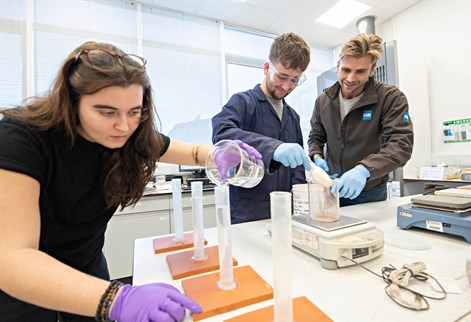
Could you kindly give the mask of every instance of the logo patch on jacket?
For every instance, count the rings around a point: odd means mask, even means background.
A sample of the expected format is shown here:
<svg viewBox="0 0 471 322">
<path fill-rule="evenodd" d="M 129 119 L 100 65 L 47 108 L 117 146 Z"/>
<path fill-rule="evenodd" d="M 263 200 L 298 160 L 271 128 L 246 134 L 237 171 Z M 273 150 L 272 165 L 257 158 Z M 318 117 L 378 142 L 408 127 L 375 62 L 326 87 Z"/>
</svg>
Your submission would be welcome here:
<svg viewBox="0 0 471 322">
<path fill-rule="evenodd" d="M 364 110 L 363 113 L 362 120 L 371 120 L 372 118 L 372 110 Z"/>
<path fill-rule="evenodd" d="M 409 116 L 408 112 L 404 112 L 404 116 L 403 119 L 407 124 L 409 121 Z"/>
</svg>

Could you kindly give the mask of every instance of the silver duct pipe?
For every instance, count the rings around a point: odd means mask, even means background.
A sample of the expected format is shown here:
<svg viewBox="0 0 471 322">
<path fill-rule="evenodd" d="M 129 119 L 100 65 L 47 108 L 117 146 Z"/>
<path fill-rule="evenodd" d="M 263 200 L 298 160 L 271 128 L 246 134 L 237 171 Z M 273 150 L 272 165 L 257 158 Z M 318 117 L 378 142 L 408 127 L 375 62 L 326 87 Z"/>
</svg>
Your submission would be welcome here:
<svg viewBox="0 0 471 322">
<path fill-rule="evenodd" d="M 365 16 L 357 21 L 356 25 L 359 33 L 371 34 L 375 34 L 375 23 L 376 17 L 374 16 Z"/>
</svg>

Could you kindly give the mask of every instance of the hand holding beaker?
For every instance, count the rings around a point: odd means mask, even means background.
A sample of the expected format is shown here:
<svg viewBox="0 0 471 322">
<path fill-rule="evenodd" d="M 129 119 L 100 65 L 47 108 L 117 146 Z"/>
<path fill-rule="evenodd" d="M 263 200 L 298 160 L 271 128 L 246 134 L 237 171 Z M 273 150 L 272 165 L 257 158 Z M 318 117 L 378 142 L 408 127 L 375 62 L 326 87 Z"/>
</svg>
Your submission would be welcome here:
<svg viewBox="0 0 471 322">
<path fill-rule="evenodd" d="M 264 166 L 259 152 L 252 147 L 238 140 L 234 141 L 230 140 L 222 140 L 213 146 L 209 152 L 206 162 L 206 173 L 209 179 L 218 186 L 227 185 L 234 185 L 249 188 L 256 186 L 262 180 L 264 172 Z"/>
</svg>

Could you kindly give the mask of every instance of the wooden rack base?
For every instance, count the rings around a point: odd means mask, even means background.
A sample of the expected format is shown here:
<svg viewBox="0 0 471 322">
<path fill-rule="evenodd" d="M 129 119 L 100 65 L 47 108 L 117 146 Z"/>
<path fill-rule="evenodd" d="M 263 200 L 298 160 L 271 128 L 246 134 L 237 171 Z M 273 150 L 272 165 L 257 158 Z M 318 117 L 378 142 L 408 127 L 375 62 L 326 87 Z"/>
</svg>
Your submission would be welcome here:
<svg viewBox="0 0 471 322">
<path fill-rule="evenodd" d="M 178 279 L 191 276 L 197 275 L 208 272 L 219 270 L 219 261 L 218 246 L 211 246 L 204 249 L 207 256 L 207 259 L 201 261 L 197 261 L 192 258 L 194 254 L 194 250 L 189 250 L 167 255 L 166 259 L 173 279 Z M 233 259 L 233 265 L 237 267 L 238 263 L 237 260 Z"/>
<path fill-rule="evenodd" d="M 294 318 L 293 321 L 300 322 L 310 322 L 314 321 L 319 322 L 331 322 L 332 320 L 322 311 L 310 301 L 310 300 L 303 296 L 293 299 L 293 314 Z M 224 320 L 224 322 L 251 322 L 255 321 L 260 322 L 273 322 L 274 318 L 274 306 L 269 306 L 264 308 L 241 315 L 230 319 Z"/>
<path fill-rule="evenodd" d="M 184 233 L 184 237 L 183 241 L 175 241 L 175 236 L 171 235 L 172 236 L 166 236 L 155 238 L 153 241 L 154 250 L 155 254 L 163 253 L 172 251 L 176 250 L 189 248 L 194 246 L 193 232 Z M 204 244 L 206 245 L 208 241 L 204 240 Z"/>
<path fill-rule="evenodd" d="M 227 291 L 221 290 L 217 285 L 220 278 L 220 272 L 195 277 L 181 281 L 185 292 L 188 296 L 201 305 L 203 312 L 199 314 L 193 314 L 193 320 L 197 321 L 246 306 L 273 298 L 273 290 L 250 266 L 234 267 L 234 278 L 238 283 L 238 287 L 233 290 Z"/>
</svg>

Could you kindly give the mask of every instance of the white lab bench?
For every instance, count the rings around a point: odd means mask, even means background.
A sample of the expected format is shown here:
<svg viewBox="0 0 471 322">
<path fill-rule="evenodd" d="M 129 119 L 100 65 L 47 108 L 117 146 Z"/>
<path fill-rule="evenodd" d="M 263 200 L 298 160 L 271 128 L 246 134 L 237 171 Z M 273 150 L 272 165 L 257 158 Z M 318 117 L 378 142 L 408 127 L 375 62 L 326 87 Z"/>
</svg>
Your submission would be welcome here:
<svg viewBox="0 0 471 322">
<path fill-rule="evenodd" d="M 410 196 L 385 201 L 341 208 L 341 214 L 373 222 L 384 231 L 386 244 L 382 256 L 363 264 L 380 275 L 382 267 L 392 265 L 398 268 L 422 260 L 426 265 L 426 272 L 437 278 L 447 278 L 454 279 L 462 294 L 448 294 L 445 300 L 429 300 L 430 308 L 426 311 L 414 311 L 401 307 L 388 298 L 384 289 L 386 285 L 383 280 L 358 266 L 353 266 L 332 270 L 321 269 L 319 260 L 293 247 L 292 264 L 292 285 L 293 297 L 306 296 L 332 319 L 337 322 L 364 321 L 438 321 L 471 321 L 471 286 L 465 276 L 465 267 L 466 259 L 471 257 L 471 245 L 462 238 L 419 229 L 403 230 L 396 227 L 396 210 L 398 205 L 410 202 Z M 238 261 L 240 266 L 249 265 L 266 281 L 273 286 L 273 275 L 271 245 L 271 238 L 267 232 L 266 226 L 269 220 L 232 225 L 233 255 Z M 133 284 L 138 285 L 153 282 L 167 282 L 182 290 L 181 280 L 173 281 L 166 262 L 166 254 L 154 255 L 152 238 L 135 239 L 134 247 Z M 273 304 L 273 299 L 202 320 L 210 322 L 219 322 L 234 316 Z M 400 244 L 406 240 L 432 246 L 427 250 L 413 250 Z M 217 244 L 217 228 L 205 229 L 205 237 L 208 241 L 208 246 Z M 185 321 L 192 321 L 188 314 Z"/>
<path fill-rule="evenodd" d="M 425 183 L 432 184 L 449 186 L 450 187 L 457 187 L 471 184 L 471 181 L 467 180 L 456 179 L 450 180 L 423 179 L 415 178 L 408 178 L 406 176 L 403 180 L 403 195 L 408 196 L 418 194 L 422 194 L 424 191 L 423 187 Z"/>
</svg>

